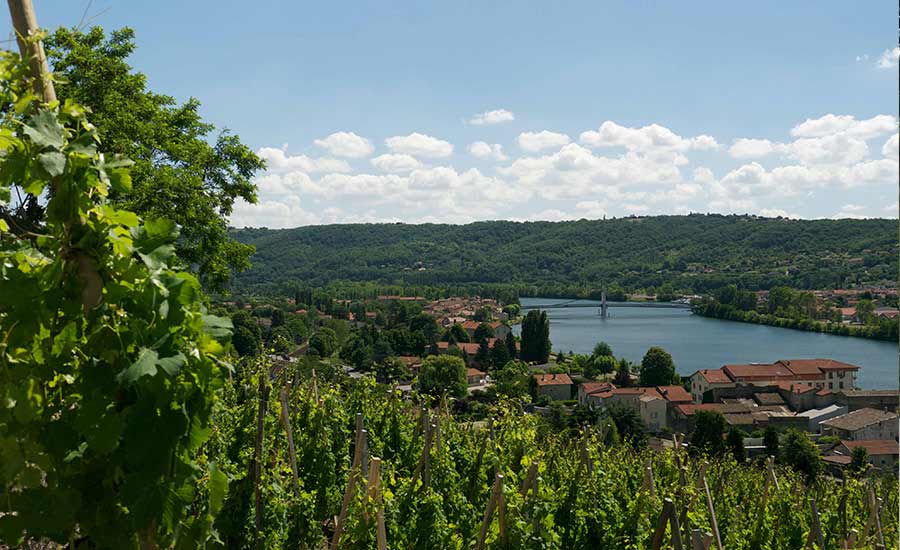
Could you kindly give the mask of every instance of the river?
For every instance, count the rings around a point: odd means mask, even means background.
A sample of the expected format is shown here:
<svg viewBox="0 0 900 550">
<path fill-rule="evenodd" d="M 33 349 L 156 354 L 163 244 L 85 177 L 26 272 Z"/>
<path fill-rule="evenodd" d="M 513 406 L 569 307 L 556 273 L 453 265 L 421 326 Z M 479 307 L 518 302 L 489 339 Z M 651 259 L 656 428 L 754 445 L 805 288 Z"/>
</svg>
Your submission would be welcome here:
<svg viewBox="0 0 900 550">
<path fill-rule="evenodd" d="M 602 319 L 598 312 L 599 302 L 580 300 L 574 304 L 592 304 L 598 307 L 547 309 L 550 325 L 550 334 L 553 351 L 589 353 L 597 342 L 604 341 L 611 346 L 615 355 L 638 363 L 650 346 L 660 346 L 672 355 L 679 373 L 687 376 L 700 369 L 720 367 L 725 364 L 775 361 L 782 359 L 829 358 L 860 366 L 859 383 L 863 389 L 892 389 L 898 387 L 898 344 L 890 342 L 810 332 L 708 318 L 694 315 L 687 309 L 669 309 L 642 307 L 609 307 L 609 319 Z M 522 306 L 548 305 L 571 301 L 552 298 L 521 298 Z"/>
</svg>

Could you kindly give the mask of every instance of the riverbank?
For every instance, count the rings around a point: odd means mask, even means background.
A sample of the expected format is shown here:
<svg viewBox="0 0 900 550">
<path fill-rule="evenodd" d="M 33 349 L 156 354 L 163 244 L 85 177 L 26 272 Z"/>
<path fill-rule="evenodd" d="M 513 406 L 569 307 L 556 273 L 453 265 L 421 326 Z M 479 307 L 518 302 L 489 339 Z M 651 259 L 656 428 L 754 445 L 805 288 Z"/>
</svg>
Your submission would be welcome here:
<svg viewBox="0 0 900 550">
<path fill-rule="evenodd" d="M 854 325 L 821 321 L 808 318 L 802 319 L 785 318 L 769 314 L 761 314 L 755 311 L 745 311 L 733 309 L 710 308 L 701 305 L 690 308 L 693 313 L 700 316 L 724 320 L 783 328 L 802 331 L 823 333 L 828 334 L 897 342 L 898 338 L 897 322 L 887 323 L 883 325 Z"/>
</svg>

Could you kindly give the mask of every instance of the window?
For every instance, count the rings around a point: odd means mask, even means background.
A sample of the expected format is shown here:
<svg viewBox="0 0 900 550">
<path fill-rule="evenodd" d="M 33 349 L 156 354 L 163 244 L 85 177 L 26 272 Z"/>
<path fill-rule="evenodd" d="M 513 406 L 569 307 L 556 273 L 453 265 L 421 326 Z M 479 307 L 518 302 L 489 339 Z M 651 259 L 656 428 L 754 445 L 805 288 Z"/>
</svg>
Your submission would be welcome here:
<svg viewBox="0 0 900 550">
<path fill-rule="evenodd" d="M 828 374 L 828 378 L 830 379 L 833 378 L 833 372 L 829 372 Z"/>
<path fill-rule="evenodd" d="M 833 389 L 833 384 L 834 383 L 830 382 L 828 384 L 829 389 Z"/>
<path fill-rule="evenodd" d="M 844 388 L 844 383 L 842 380 L 839 384 L 839 388 L 842 389 Z"/>
</svg>

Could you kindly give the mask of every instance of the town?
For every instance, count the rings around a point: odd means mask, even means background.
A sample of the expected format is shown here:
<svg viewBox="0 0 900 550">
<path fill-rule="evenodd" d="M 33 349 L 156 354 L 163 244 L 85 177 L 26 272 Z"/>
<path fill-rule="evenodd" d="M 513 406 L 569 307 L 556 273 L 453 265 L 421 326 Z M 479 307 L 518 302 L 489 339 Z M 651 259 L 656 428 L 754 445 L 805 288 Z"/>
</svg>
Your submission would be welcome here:
<svg viewBox="0 0 900 550">
<path fill-rule="evenodd" d="M 765 432 L 793 429 L 805 432 L 818 447 L 824 464 L 837 476 L 850 464 L 854 449 L 863 449 L 870 467 L 883 471 L 894 471 L 900 458 L 897 426 L 900 397 L 895 389 L 860 389 L 857 378 L 862 367 L 827 358 L 784 358 L 749 364 L 729 364 L 703 369 L 660 385 L 642 385 L 638 372 L 620 373 L 620 361 L 612 357 L 588 357 L 558 352 L 536 360 L 522 360 L 523 337 L 514 336 L 513 325 L 523 320 L 519 304 L 503 304 L 492 298 L 473 296 L 427 299 L 422 296 L 380 295 L 365 300 L 332 299 L 299 294 L 280 305 L 289 311 L 304 299 L 315 304 L 293 309 L 286 317 L 300 317 L 308 326 L 309 339 L 284 348 L 270 357 L 277 361 L 299 361 L 311 353 L 316 361 L 334 359 L 348 378 L 374 377 L 407 396 L 422 389 L 417 380 L 429 356 L 459 357 L 464 365 L 465 393 L 456 396 L 460 403 L 488 404 L 501 392 L 497 385 L 510 386 L 506 362 L 512 360 L 519 364 L 519 398 L 527 395 L 529 412 L 545 416 L 556 410 L 571 416 L 577 408 L 592 410 L 599 418 L 611 410 L 626 408 L 639 418 L 652 446 L 670 448 L 673 434 L 685 434 L 688 446 L 698 412 L 721 414 L 726 430 L 740 430 L 748 460 L 767 452 L 763 441 Z M 286 323 L 275 302 L 260 304 L 228 302 L 226 306 L 253 312 L 261 328 L 272 331 L 275 317 Z M 391 340 L 399 324 L 409 323 L 413 318 L 418 319 L 404 328 L 429 327 L 418 343 Z M 368 333 L 371 345 L 382 351 L 362 353 L 362 360 L 341 350 L 355 345 L 353 332 Z M 831 291 L 815 293 L 822 299 L 858 301 L 862 292 L 851 293 Z M 322 348 L 316 325 L 335 335 L 335 342 Z M 391 375 L 375 363 L 396 365 Z M 585 368 L 590 361 L 608 366 Z M 378 345 L 379 334 L 389 339 Z M 342 345 L 338 333 L 347 334 Z"/>
</svg>

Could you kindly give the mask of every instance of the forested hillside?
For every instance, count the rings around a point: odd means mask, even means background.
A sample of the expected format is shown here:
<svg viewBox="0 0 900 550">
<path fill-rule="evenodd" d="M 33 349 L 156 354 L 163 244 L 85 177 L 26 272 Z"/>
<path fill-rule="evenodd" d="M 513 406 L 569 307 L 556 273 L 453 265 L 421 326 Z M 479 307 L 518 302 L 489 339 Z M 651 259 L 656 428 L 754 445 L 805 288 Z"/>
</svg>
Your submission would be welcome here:
<svg viewBox="0 0 900 550">
<path fill-rule="evenodd" d="M 236 277 L 236 290 L 273 291 L 299 284 L 318 286 L 337 281 L 368 281 L 386 284 L 427 285 L 454 285 L 474 283 L 504 283 L 549 288 L 598 288 L 615 284 L 632 291 L 672 283 L 676 289 L 702 291 L 732 282 L 750 290 L 784 284 L 797 288 L 823 288 L 897 280 L 897 222 L 893 220 L 808 220 L 695 214 L 686 216 L 637 217 L 559 222 L 525 222 L 493 221 L 459 225 L 364 224 L 313 226 L 282 230 L 254 229 L 232 230 L 235 239 L 256 246 L 252 269 Z"/>
</svg>

